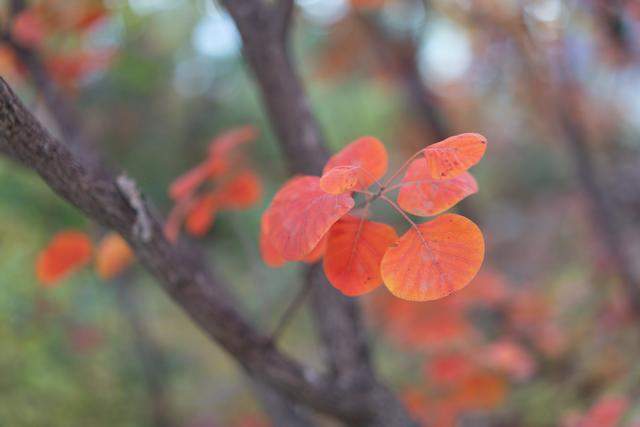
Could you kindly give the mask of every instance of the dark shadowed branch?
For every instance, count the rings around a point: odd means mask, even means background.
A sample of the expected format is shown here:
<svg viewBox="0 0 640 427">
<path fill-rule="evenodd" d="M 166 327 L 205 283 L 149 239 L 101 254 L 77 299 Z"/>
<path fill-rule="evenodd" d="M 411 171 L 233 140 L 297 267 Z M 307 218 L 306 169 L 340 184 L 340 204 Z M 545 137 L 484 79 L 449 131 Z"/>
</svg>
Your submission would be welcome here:
<svg viewBox="0 0 640 427">
<path fill-rule="evenodd" d="M 53 190 L 99 224 L 118 232 L 130 243 L 142 265 L 156 277 L 163 288 L 207 334 L 231 354 L 254 379 L 271 386 L 288 397 L 345 421 L 352 422 L 364 421 L 374 417 L 376 409 L 371 407 L 369 394 L 344 393 L 331 379 L 301 365 L 272 346 L 269 338 L 256 330 L 234 306 L 221 279 L 205 265 L 201 252 L 183 243 L 175 246 L 165 239 L 160 222 L 149 208 L 132 180 L 121 174 L 117 178 L 111 175 L 97 174 L 83 164 L 81 158 L 73 154 L 47 131 L 23 105 L 3 79 L 0 79 L 0 151 L 12 159 L 37 172 Z"/>
<path fill-rule="evenodd" d="M 273 17 L 278 14 L 278 9 L 258 0 L 225 0 L 224 3 L 236 23 L 243 41 L 243 53 L 257 81 L 265 107 L 287 160 L 292 173 L 319 175 L 328 158 L 328 153 L 318 124 L 313 114 L 301 81 L 295 70 L 277 21 Z M 396 426 L 413 424 L 407 412 L 397 399 L 378 381 L 372 368 L 358 304 L 353 300 L 343 296 L 330 286 L 318 266 L 312 266 L 308 274 L 309 279 L 321 282 L 314 286 L 313 305 L 318 330 L 324 345 L 330 371 L 344 390 L 356 389 L 364 391 L 372 400 L 375 416 L 372 425 Z"/>
<path fill-rule="evenodd" d="M 100 161 L 97 143 L 86 136 L 82 121 L 76 111 L 75 106 L 51 77 L 38 51 L 22 44 L 12 37 L 10 30 L 15 17 L 25 9 L 25 2 L 21 0 L 12 0 L 8 25 L 1 34 L 3 40 L 11 49 L 27 71 L 36 88 L 43 98 L 45 104 L 65 142 L 82 160 L 88 169 L 107 173 Z M 135 290 L 129 288 L 128 283 L 123 283 L 120 291 L 122 313 L 131 324 L 136 350 L 143 362 L 144 379 L 149 393 L 152 409 L 151 414 L 155 426 L 172 426 L 166 404 L 161 366 L 162 354 L 145 332 L 145 325 L 133 306 L 126 299 L 135 296 Z M 284 426 L 313 425 L 303 413 L 295 407 L 291 400 L 275 389 L 262 385 L 253 387 L 255 392 L 275 424 Z M 289 13 L 286 9 L 282 9 L 283 14 Z M 260 384 L 255 379 L 252 384 Z M 287 6 L 284 1 L 282 7 Z"/>
<path fill-rule="evenodd" d="M 11 29 L 15 19 L 26 7 L 26 2 L 22 0 L 12 0 L 7 23 L 0 35 L 0 40 L 7 44 L 24 67 L 46 105 L 48 110 L 55 120 L 60 131 L 66 142 L 74 146 L 81 144 L 79 140 L 83 138 L 80 128 L 76 125 L 80 121 L 73 104 L 69 102 L 48 73 L 44 62 L 39 54 L 34 48 L 24 45 L 12 35 Z M 81 143 L 86 146 L 86 140 Z"/>
<path fill-rule="evenodd" d="M 523 36 L 518 36 L 514 32 L 504 31 L 513 36 L 512 41 L 517 48 L 524 65 L 523 69 L 532 94 L 532 99 L 539 101 L 536 106 L 541 117 L 547 117 L 557 127 L 573 161 L 577 180 L 581 188 L 587 202 L 593 230 L 605 247 L 629 304 L 631 310 L 636 317 L 640 317 L 640 279 L 635 273 L 622 237 L 621 225 L 616 210 L 612 209 L 607 196 L 603 189 L 602 184 L 593 154 L 589 145 L 584 119 L 579 115 L 579 103 L 584 95 L 580 84 L 574 76 L 570 60 L 564 55 L 552 58 L 537 44 L 527 29 L 522 17 L 521 28 Z M 564 53 L 569 50 L 565 46 Z"/>
</svg>

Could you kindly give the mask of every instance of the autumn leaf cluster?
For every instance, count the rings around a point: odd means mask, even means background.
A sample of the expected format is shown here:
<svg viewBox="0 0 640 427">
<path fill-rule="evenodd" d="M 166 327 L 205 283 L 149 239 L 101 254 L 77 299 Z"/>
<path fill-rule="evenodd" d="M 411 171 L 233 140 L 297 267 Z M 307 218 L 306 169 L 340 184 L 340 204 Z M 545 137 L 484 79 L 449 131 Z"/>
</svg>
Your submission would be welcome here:
<svg viewBox="0 0 640 427">
<path fill-rule="evenodd" d="M 262 255 L 268 265 L 276 267 L 288 261 L 306 261 L 310 256 L 323 258 L 324 271 L 330 283 L 346 295 L 353 296 L 362 295 L 384 284 L 397 297 L 415 302 L 439 299 L 466 286 L 480 268 L 484 255 L 484 240 L 481 232 L 473 222 L 458 214 L 445 214 L 419 225 L 407 215 L 436 216 L 478 190 L 477 182 L 467 170 L 479 162 L 486 149 L 486 139 L 478 134 L 468 133 L 451 137 L 419 151 L 385 181 L 380 183 L 388 168 L 388 157 L 384 144 L 372 137 L 363 137 L 353 142 L 329 159 L 321 176 L 297 176 L 288 181 L 275 195 L 271 204 L 262 217 L 260 242 Z M 411 226 L 400 238 L 392 226 L 368 219 L 370 205 L 377 200 L 382 200 L 394 208 Z M 398 189 L 397 201 L 393 201 L 387 194 Z M 364 201 L 357 207 L 354 196 L 360 194 Z"/>
</svg>

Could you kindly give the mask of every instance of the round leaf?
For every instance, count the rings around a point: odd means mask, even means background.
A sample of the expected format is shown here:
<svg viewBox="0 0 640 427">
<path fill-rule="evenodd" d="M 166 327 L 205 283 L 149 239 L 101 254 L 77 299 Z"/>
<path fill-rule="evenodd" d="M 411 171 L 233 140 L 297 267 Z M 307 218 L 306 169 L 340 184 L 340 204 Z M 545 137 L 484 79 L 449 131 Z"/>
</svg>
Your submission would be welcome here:
<svg viewBox="0 0 640 427">
<path fill-rule="evenodd" d="M 36 262 L 36 272 L 38 280 L 45 285 L 49 286 L 53 285 L 84 265 L 90 261 L 92 250 L 92 244 L 88 236 L 82 232 L 72 230 L 68 230 L 57 233 L 45 249 L 40 252 Z"/>
<path fill-rule="evenodd" d="M 466 286 L 479 270 L 484 256 L 484 241 L 481 231 L 473 222 L 463 216 L 452 214 L 445 214 L 431 221 L 418 225 L 417 230 L 413 227 L 402 236 L 384 255 L 381 266 L 382 277 L 389 290 L 396 296 L 403 299 L 415 301 L 427 301 L 442 298 Z"/>
<path fill-rule="evenodd" d="M 345 216 L 333 226 L 328 234 L 327 248 L 324 259 L 324 271 L 330 283 L 346 295 L 351 296 L 361 295 L 374 289 L 382 283 L 382 278 L 380 272 L 380 263 L 385 252 L 392 243 L 397 239 L 397 235 L 392 227 L 385 224 L 370 221 L 353 216 Z"/>
<path fill-rule="evenodd" d="M 452 178 L 460 174 L 479 162 L 486 151 L 487 141 L 485 137 L 476 133 L 466 133 L 453 136 L 437 143 L 431 145 L 424 149 L 424 156 L 427 162 L 428 171 L 432 178 L 437 179 L 447 179 Z"/>
<path fill-rule="evenodd" d="M 363 190 L 384 176 L 387 170 L 388 164 L 388 156 L 385 147 L 380 141 L 373 137 L 363 137 L 354 141 L 330 158 L 323 171 L 323 175 L 332 169 L 339 166 L 344 166 L 355 167 L 358 181 L 353 190 Z"/>
<path fill-rule="evenodd" d="M 302 259 L 312 251 L 333 224 L 353 208 L 354 204 L 353 198 L 349 194 L 333 195 L 324 192 L 319 186 L 320 177 L 308 176 L 301 176 L 290 179 L 275 196 L 271 204 L 262 219 L 266 222 L 266 230 L 270 244 L 276 252 L 286 260 L 293 261 Z"/>
<path fill-rule="evenodd" d="M 95 265 L 98 276 L 104 280 L 109 280 L 117 276 L 131 264 L 134 259 L 134 254 L 126 241 L 118 234 L 113 232 L 106 235 L 101 241 L 96 250 L 96 256 Z"/>
<path fill-rule="evenodd" d="M 412 162 L 406 174 L 401 183 L 401 188 L 398 195 L 398 203 L 401 208 L 414 215 L 423 216 L 433 216 L 447 210 L 468 196 L 478 191 L 477 183 L 471 174 L 465 172 L 453 178 L 442 180 L 433 179 L 426 168 L 427 161 L 421 158 Z"/>
<path fill-rule="evenodd" d="M 324 192 L 332 194 L 340 194 L 351 191 L 359 186 L 359 168 L 352 166 L 338 166 L 329 170 L 321 176 L 320 185 Z"/>
</svg>

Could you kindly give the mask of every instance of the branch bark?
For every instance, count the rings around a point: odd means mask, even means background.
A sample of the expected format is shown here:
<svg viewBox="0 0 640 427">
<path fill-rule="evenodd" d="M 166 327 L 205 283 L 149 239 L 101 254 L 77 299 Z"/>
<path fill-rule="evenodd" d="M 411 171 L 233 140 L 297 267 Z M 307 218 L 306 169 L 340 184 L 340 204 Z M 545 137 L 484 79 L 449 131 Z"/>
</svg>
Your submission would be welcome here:
<svg viewBox="0 0 640 427">
<path fill-rule="evenodd" d="M 52 79 L 38 51 L 22 44 L 12 37 L 10 29 L 13 19 L 26 8 L 25 0 L 12 0 L 8 28 L 0 35 L 26 69 L 67 144 L 77 154 L 81 156 L 88 169 L 100 170 L 104 174 L 106 170 L 100 162 L 97 146 L 92 140 L 88 139 L 76 110 L 73 105 Z M 154 425 L 161 427 L 173 425 L 168 411 L 162 376 L 161 364 L 162 356 L 157 347 L 146 337 L 144 324 L 128 299 L 135 296 L 135 291 L 128 289 L 128 283 L 122 283 L 120 295 L 123 315 L 130 321 L 137 351 L 143 362 L 143 374 L 150 398 L 151 415 Z M 252 380 L 253 389 L 274 424 L 286 427 L 310 426 L 314 425 L 305 413 L 288 398 L 275 389 L 262 384 L 256 380 Z M 291 12 L 291 1 L 282 1 L 282 25 L 286 25 Z"/>
<path fill-rule="evenodd" d="M 23 45 L 12 36 L 11 30 L 14 20 L 27 6 L 24 0 L 11 0 L 9 11 L 8 25 L 2 33 L 1 38 L 12 50 L 29 74 L 39 92 L 42 96 L 49 111 L 55 120 L 65 141 L 73 146 L 78 145 L 78 141 L 81 137 L 81 130 L 75 125 L 79 122 L 77 113 L 72 105 L 66 99 L 50 76 L 41 58 L 33 48 Z"/>
<path fill-rule="evenodd" d="M 233 306 L 222 281 L 204 264 L 202 254 L 186 244 L 173 245 L 165 239 L 160 223 L 139 193 L 120 184 L 131 180 L 117 179 L 111 175 L 98 174 L 86 167 L 79 156 L 73 154 L 59 141 L 51 136 L 19 100 L 4 80 L 0 78 L 0 151 L 25 166 L 36 171 L 55 192 L 78 208 L 94 221 L 118 232 L 129 242 L 141 264 L 157 278 L 163 288 L 212 339 L 216 341 L 239 362 L 246 372 L 258 381 L 269 385 L 290 398 L 349 423 L 357 423 L 372 417 L 369 396 L 343 392 L 328 376 L 320 374 L 290 358 L 271 345 L 270 339 L 256 330 Z"/>
<path fill-rule="evenodd" d="M 265 107 L 286 157 L 292 173 L 319 175 L 328 158 L 328 153 L 318 124 L 313 114 L 301 81 L 292 64 L 277 16 L 279 10 L 259 0 L 223 0 L 224 4 L 235 21 L 243 41 L 243 53 L 257 81 Z M 395 396 L 377 380 L 372 367 L 358 305 L 355 301 L 339 294 L 327 281 L 318 264 L 308 270 L 308 280 L 315 281 L 312 307 L 321 339 L 324 345 L 331 375 L 335 378 L 341 390 L 358 390 L 366 394 L 370 400 L 372 418 L 366 421 L 366 425 L 387 426 L 405 426 L 414 424 L 407 412 Z"/>
</svg>

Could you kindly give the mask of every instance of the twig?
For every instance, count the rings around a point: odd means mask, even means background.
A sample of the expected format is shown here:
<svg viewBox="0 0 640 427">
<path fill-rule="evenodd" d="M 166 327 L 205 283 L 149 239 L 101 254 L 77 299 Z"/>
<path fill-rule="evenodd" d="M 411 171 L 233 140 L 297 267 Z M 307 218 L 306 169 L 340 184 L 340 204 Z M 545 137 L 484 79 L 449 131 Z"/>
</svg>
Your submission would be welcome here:
<svg viewBox="0 0 640 427">
<path fill-rule="evenodd" d="M 150 212 L 149 219 L 151 238 L 147 243 L 133 232 L 131 225 L 137 220 L 137 213 L 122 196 L 114 177 L 110 175 L 96 175 L 88 170 L 80 157 L 73 154 L 56 139 L 52 137 L 18 99 L 4 80 L 0 78 L 0 150 L 16 161 L 37 172 L 52 189 L 99 224 L 119 232 L 132 246 L 140 263 L 155 276 L 164 289 L 209 336 L 216 341 L 239 362 L 248 374 L 257 380 L 269 385 L 288 397 L 347 422 L 354 423 L 372 416 L 371 397 L 368 393 L 344 392 L 330 378 L 322 375 L 292 359 L 270 345 L 269 338 L 258 332 L 238 311 L 229 298 L 224 282 L 210 271 L 204 263 L 203 253 L 185 244 L 175 246 L 164 238 L 159 220 Z"/>
<path fill-rule="evenodd" d="M 318 123 L 312 112 L 301 81 L 289 57 L 280 29 L 271 19 L 273 11 L 272 6 L 260 0 L 222 0 L 234 20 L 243 40 L 243 53 L 257 80 L 269 118 L 288 161 L 291 173 L 319 175 L 328 158 L 328 151 L 324 143 Z M 319 281 L 315 287 L 312 307 L 318 330 L 326 352 L 329 367 L 343 390 L 359 390 L 369 397 L 369 403 L 367 425 L 391 427 L 415 425 L 407 410 L 389 390 L 379 382 L 371 365 L 369 350 L 358 304 L 342 295 L 328 283 L 319 264 L 309 267 L 308 280 Z"/>
<path fill-rule="evenodd" d="M 277 324 L 271 336 L 271 342 L 276 343 L 289 323 L 293 316 L 302 305 L 305 300 L 312 290 L 314 283 L 310 280 L 306 280 L 299 288 L 294 298 L 287 307 Z"/>
</svg>

